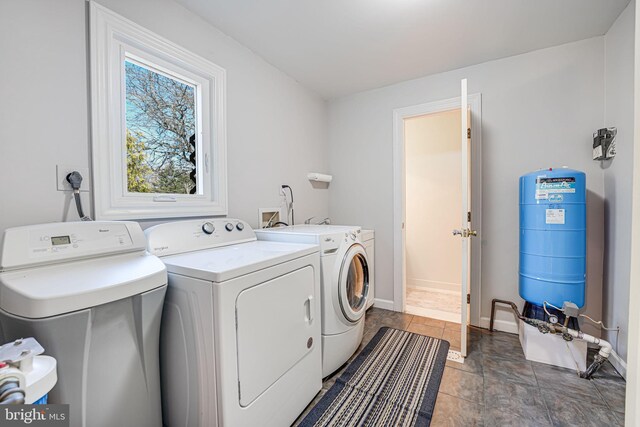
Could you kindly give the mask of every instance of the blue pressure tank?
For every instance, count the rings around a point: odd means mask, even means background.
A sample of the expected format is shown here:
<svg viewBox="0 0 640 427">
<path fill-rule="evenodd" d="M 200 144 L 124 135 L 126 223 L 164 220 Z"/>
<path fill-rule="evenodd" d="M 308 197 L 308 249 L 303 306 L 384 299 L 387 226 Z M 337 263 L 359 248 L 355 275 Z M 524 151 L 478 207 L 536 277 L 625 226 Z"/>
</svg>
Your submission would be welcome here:
<svg viewBox="0 0 640 427">
<path fill-rule="evenodd" d="M 585 173 L 567 168 L 550 169 L 530 173 L 520 177 L 520 246 L 519 269 L 519 293 L 524 300 L 539 305 L 546 301 L 558 307 L 566 301 L 573 302 L 579 307 L 583 307 L 585 302 L 586 254 L 586 196 Z"/>
</svg>

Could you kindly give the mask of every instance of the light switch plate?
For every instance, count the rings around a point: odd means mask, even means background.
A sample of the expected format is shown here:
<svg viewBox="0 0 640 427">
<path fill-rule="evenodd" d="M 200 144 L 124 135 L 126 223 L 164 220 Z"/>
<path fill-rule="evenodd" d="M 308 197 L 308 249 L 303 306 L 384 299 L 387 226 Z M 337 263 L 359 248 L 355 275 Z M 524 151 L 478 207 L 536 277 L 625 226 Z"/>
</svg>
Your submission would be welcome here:
<svg viewBox="0 0 640 427">
<path fill-rule="evenodd" d="M 91 187 L 90 175 L 88 167 L 84 167 L 64 165 L 56 165 L 57 191 L 73 191 L 72 187 L 66 179 L 66 176 L 73 171 L 77 171 L 81 174 L 83 179 L 81 185 L 80 192 L 89 192 Z"/>
</svg>

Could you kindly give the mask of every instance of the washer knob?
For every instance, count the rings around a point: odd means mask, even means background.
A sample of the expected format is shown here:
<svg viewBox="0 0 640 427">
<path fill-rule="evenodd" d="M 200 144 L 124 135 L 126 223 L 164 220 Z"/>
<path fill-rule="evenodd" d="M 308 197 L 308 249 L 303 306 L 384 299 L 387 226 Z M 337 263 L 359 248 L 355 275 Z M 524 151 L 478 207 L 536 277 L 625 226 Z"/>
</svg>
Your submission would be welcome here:
<svg viewBox="0 0 640 427">
<path fill-rule="evenodd" d="M 228 223 L 225 225 L 225 229 L 230 232 L 234 229 L 234 225 L 232 223 Z"/>
<path fill-rule="evenodd" d="M 202 231 L 205 233 L 209 235 L 213 233 L 215 230 L 215 229 L 214 225 L 210 222 L 205 222 L 202 226 Z"/>
<path fill-rule="evenodd" d="M 236 229 L 239 231 L 242 231 L 244 228 L 244 224 L 240 222 L 239 221 L 236 225 Z"/>
<path fill-rule="evenodd" d="M 350 234 L 351 239 L 354 241 L 356 240 L 356 233 L 352 232 Z"/>
</svg>

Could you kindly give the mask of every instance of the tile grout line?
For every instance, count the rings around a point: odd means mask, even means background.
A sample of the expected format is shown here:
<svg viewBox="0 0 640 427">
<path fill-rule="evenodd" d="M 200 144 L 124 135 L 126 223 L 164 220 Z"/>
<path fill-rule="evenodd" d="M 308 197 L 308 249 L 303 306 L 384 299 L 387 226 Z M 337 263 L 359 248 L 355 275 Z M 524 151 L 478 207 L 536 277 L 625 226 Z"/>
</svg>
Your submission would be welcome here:
<svg viewBox="0 0 640 427">
<path fill-rule="evenodd" d="M 444 392 L 440 390 L 439 389 L 438 394 L 443 394 L 451 397 L 457 399 L 467 402 L 472 403 L 472 404 L 484 407 L 484 403 L 478 403 L 478 402 L 470 400 L 469 399 L 458 396 L 453 395 L 449 393 Z M 484 402 L 484 385 L 483 387 L 483 402 Z"/>
<path fill-rule="evenodd" d="M 593 384 L 596 391 L 601 398 L 605 405 L 611 412 L 615 412 L 611 406 L 610 406 L 609 402 L 605 397 L 596 384 L 595 380 L 593 383 Z M 589 381 L 593 381 L 591 378 Z"/>
<path fill-rule="evenodd" d="M 550 411 L 546 401 L 545 396 L 541 388 L 540 389 L 540 384 L 538 380 L 536 372 L 533 365 L 529 360 L 533 374 L 536 381 L 536 387 L 542 401 L 545 407 L 548 420 L 549 421 L 551 426 L 554 426 L 553 418 L 551 416 L 551 411 Z"/>
</svg>

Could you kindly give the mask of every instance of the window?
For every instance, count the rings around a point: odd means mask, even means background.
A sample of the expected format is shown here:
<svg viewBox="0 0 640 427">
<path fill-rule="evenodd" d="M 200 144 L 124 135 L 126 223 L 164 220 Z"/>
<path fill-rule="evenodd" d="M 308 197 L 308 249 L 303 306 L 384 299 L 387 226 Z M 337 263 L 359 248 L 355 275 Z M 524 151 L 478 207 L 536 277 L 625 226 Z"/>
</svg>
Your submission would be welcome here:
<svg viewBox="0 0 640 427">
<path fill-rule="evenodd" d="M 227 214 L 226 180 L 225 70 L 205 60 L 92 2 L 91 11 L 92 145 L 96 218 L 101 219 L 135 219 Z"/>
</svg>

